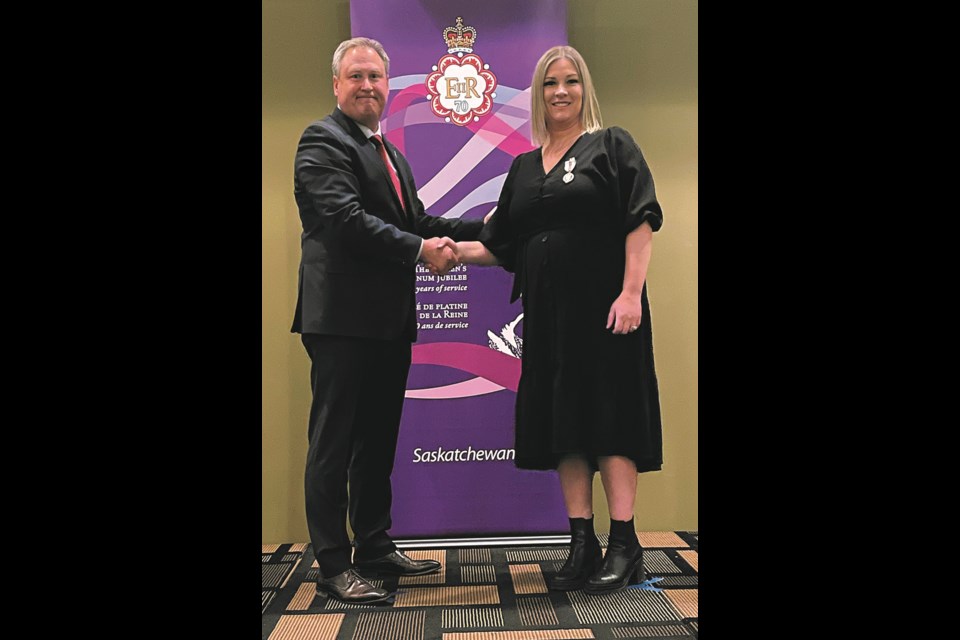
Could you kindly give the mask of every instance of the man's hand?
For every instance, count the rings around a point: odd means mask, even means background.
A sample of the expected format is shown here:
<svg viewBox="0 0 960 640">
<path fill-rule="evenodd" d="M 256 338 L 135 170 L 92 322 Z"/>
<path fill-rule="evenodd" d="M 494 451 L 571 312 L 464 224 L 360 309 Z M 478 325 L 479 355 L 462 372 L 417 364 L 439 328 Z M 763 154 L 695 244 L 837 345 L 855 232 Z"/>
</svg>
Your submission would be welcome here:
<svg viewBox="0 0 960 640">
<path fill-rule="evenodd" d="M 430 272 L 439 275 L 445 275 L 450 269 L 459 264 L 459 260 L 456 250 L 456 244 L 450 237 L 443 237 L 441 238 L 429 238 L 424 240 L 422 249 L 420 259 L 427 267 Z"/>
</svg>

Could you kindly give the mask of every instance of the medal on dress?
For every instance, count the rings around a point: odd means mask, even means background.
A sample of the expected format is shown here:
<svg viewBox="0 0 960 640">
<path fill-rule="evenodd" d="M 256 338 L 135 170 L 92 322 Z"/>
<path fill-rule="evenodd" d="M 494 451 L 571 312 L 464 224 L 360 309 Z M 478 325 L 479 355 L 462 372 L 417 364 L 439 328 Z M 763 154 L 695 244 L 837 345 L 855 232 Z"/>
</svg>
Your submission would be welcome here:
<svg viewBox="0 0 960 640">
<path fill-rule="evenodd" d="M 576 165 L 575 157 L 571 157 L 566 161 L 564 165 L 564 169 L 567 173 L 563 177 L 563 181 L 568 184 L 575 178 L 574 174 L 572 172 Z"/>
</svg>

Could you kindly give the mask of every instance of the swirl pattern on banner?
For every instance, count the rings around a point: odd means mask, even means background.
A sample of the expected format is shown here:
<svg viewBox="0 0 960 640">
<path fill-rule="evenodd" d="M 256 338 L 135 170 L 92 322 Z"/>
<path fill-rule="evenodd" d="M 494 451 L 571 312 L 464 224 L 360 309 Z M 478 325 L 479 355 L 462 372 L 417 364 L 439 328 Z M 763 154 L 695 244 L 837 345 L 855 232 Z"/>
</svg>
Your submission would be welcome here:
<svg viewBox="0 0 960 640">
<path fill-rule="evenodd" d="M 494 112 L 480 123 L 473 123 L 464 127 L 473 133 L 469 141 L 418 190 L 418 195 L 426 208 L 430 207 L 463 181 L 491 152 L 498 149 L 513 156 L 533 150 L 529 123 L 530 87 L 521 90 L 501 85 L 494 101 Z M 406 398 L 435 400 L 476 396 L 508 389 L 516 392 L 520 373 L 520 360 L 492 349 L 472 344 L 447 342 L 413 345 L 412 364 L 427 364 L 445 366 L 478 375 L 471 379 L 438 387 L 406 390 Z M 388 113 L 382 124 L 391 142 L 405 153 L 404 128 L 412 125 L 449 126 L 435 116 L 424 96 L 423 83 L 427 74 L 415 74 L 392 78 Z M 495 205 L 506 176 L 506 171 L 480 185 L 441 215 L 447 218 L 458 218 L 472 208 L 486 204 Z"/>
</svg>

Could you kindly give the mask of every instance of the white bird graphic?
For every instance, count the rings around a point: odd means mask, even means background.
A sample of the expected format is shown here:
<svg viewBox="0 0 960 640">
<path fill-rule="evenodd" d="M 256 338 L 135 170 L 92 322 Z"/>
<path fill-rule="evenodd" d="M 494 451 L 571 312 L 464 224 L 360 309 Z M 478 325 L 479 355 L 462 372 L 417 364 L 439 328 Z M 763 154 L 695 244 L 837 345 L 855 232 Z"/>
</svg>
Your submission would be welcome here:
<svg viewBox="0 0 960 640">
<path fill-rule="evenodd" d="M 503 327 L 499 336 L 488 330 L 489 347 L 498 351 L 517 358 L 521 358 L 522 354 L 522 345 L 523 339 L 515 334 L 515 327 L 523 319 L 523 312 L 518 317 Z"/>
</svg>

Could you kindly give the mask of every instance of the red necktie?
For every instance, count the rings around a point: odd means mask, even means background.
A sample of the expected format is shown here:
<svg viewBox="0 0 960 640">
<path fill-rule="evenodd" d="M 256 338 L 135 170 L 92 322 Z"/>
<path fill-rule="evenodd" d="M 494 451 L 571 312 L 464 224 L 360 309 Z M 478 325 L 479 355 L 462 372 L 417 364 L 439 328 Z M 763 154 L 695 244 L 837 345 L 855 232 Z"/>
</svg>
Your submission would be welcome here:
<svg viewBox="0 0 960 640">
<path fill-rule="evenodd" d="M 393 167 L 387 157 L 386 150 L 380 135 L 375 134 L 369 139 L 374 143 L 385 166 L 402 205 L 405 211 L 405 203 L 399 179 Z"/>
</svg>

